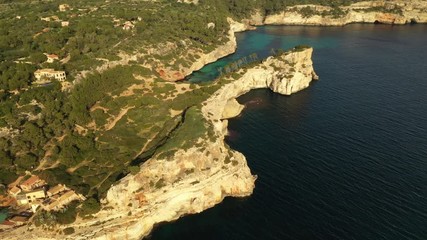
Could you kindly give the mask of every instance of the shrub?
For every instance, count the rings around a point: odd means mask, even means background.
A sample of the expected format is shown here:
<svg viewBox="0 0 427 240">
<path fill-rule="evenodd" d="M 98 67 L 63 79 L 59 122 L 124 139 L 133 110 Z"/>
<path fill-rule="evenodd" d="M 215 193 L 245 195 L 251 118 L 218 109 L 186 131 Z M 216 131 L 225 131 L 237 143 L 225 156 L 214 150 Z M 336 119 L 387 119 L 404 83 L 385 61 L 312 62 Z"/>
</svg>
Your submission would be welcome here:
<svg viewBox="0 0 427 240">
<path fill-rule="evenodd" d="M 97 200 L 93 198 L 89 198 L 84 202 L 83 203 L 80 209 L 80 213 L 82 216 L 86 216 L 94 214 L 98 212 L 101 208 L 100 204 Z"/>
<path fill-rule="evenodd" d="M 64 234 L 67 235 L 73 234 L 75 231 L 76 230 L 72 227 L 67 227 L 69 228 L 65 228 L 63 231 Z"/>
</svg>

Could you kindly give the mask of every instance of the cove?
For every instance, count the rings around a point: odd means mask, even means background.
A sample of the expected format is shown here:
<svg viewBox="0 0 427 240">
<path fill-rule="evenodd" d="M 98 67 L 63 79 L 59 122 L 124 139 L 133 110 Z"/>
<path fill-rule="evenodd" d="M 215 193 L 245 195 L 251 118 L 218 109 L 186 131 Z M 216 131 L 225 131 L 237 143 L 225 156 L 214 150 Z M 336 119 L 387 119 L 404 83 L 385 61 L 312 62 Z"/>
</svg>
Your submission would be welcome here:
<svg viewBox="0 0 427 240">
<path fill-rule="evenodd" d="M 253 173 L 258 175 L 254 195 L 244 199 L 228 198 L 220 204 L 199 214 L 184 217 L 175 222 L 158 226 L 148 239 L 373 239 L 427 239 L 427 52 L 427 25 L 398 26 L 358 24 L 344 27 L 262 27 L 255 31 L 238 34 L 238 54 L 245 56 L 257 51 L 260 57 L 268 55 L 271 48 L 285 48 L 300 44 L 311 44 L 314 48 L 314 67 L 321 80 L 303 91 L 288 97 L 273 94 L 268 90 L 255 90 L 237 99 L 247 107 L 240 117 L 230 120 L 229 124 L 230 136 L 226 141 L 230 146 L 244 154 Z M 202 72 L 215 73 L 215 68 L 209 65 L 197 73 L 201 82 L 211 79 Z M 220 61 L 232 61 L 237 55 L 232 55 Z"/>
</svg>

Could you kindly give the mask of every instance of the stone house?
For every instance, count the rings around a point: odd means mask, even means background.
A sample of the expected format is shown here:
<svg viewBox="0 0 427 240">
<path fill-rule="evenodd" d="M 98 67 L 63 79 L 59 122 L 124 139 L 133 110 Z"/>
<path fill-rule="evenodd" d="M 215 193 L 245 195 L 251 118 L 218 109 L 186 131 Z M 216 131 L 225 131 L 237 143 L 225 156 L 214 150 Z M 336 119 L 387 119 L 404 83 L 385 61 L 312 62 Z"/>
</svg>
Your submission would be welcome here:
<svg viewBox="0 0 427 240">
<path fill-rule="evenodd" d="M 25 224 L 28 220 L 29 219 L 28 217 L 20 216 L 15 216 L 10 219 L 8 220 L 18 226 L 21 225 Z"/>
<path fill-rule="evenodd" d="M 38 69 L 40 70 L 36 70 L 34 73 L 36 79 L 39 83 L 44 80 L 41 78 L 53 78 L 59 81 L 63 81 L 67 78 L 66 77 L 65 71 L 56 71 L 53 69 Z"/>
<path fill-rule="evenodd" d="M 15 186 L 10 189 L 9 190 L 9 194 L 15 197 L 19 194 L 22 190 L 16 186 Z"/>
<path fill-rule="evenodd" d="M 82 201 L 86 199 L 82 196 L 83 195 L 78 194 L 71 190 L 70 190 L 55 198 L 56 197 L 51 198 L 52 201 L 46 205 L 43 206 L 43 208 L 47 211 L 57 211 L 64 207 L 66 205 L 73 201 L 77 200 L 78 201 Z"/>
<path fill-rule="evenodd" d="M 16 200 L 17 200 L 17 204 L 20 206 L 29 204 L 29 200 L 27 198 L 25 194 L 19 194 L 21 195 L 17 195 Z"/>
</svg>

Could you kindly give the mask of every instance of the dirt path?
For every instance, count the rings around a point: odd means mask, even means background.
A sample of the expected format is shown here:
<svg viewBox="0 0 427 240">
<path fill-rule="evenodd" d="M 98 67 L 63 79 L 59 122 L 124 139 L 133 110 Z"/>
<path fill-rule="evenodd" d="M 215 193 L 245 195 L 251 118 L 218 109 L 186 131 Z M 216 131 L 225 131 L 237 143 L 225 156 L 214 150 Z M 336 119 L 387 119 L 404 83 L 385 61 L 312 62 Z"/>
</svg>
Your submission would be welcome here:
<svg viewBox="0 0 427 240">
<path fill-rule="evenodd" d="M 35 170 L 36 171 L 38 171 L 56 167 L 59 163 L 59 161 L 57 161 L 49 166 L 47 166 L 48 162 L 49 162 L 49 158 L 52 154 L 53 147 L 57 146 L 53 144 L 53 139 L 51 139 L 45 146 L 44 148 L 46 149 L 45 154 L 41 160 L 38 166 Z M 60 142 L 64 139 L 66 135 L 65 134 L 61 136 L 56 138 L 57 141 Z"/>
<path fill-rule="evenodd" d="M 120 121 L 123 116 L 126 115 L 129 110 L 134 108 L 134 106 L 127 107 L 123 108 L 120 112 L 111 122 L 106 124 L 105 127 L 105 131 L 112 130 L 110 129 L 114 128 L 118 121 Z"/>
</svg>

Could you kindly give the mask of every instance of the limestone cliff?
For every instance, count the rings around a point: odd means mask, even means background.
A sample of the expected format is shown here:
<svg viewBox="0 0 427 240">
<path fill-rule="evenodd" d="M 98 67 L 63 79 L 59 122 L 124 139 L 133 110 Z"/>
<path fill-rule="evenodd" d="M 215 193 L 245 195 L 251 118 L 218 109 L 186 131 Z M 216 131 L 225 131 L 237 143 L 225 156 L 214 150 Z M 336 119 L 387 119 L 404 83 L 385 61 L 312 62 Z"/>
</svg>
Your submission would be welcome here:
<svg viewBox="0 0 427 240">
<path fill-rule="evenodd" d="M 397 24 L 418 23 L 427 23 L 427 2 L 419 0 L 395 0 L 393 1 L 369 1 L 356 3 L 349 6 L 344 6 L 339 8 L 341 13 L 334 13 L 334 9 L 330 7 L 315 5 L 302 5 L 286 8 L 280 13 L 265 16 L 263 24 L 284 25 L 308 25 L 331 26 L 341 26 L 352 23 L 372 23 Z M 309 16 L 302 14 L 304 9 L 311 9 Z M 258 15 L 253 18 L 259 19 Z"/>
<path fill-rule="evenodd" d="M 312 80 L 317 80 L 318 78 L 313 68 L 313 63 L 311 59 L 313 50 L 312 48 L 306 48 L 304 49 L 289 51 L 277 57 L 270 57 L 257 66 L 246 70 L 240 78 L 228 84 L 224 85 L 221 89 L 214 93 L 212 97 L 207 100 L 207 103 L 202 110 L 206 119 L 210 119 L 214 125 L 216 130 L 220 132 L 224 130 L 223 122 L 217 120 L 227 118 L 227 113 L 230 102 L 239 96 L 254 89 L 263 88 L 268 88 L 277 93 L 287 95 L 294 93 L 307 88 Z M 233 113 L 234 116 L 239 114 Z"/>
</svg>

